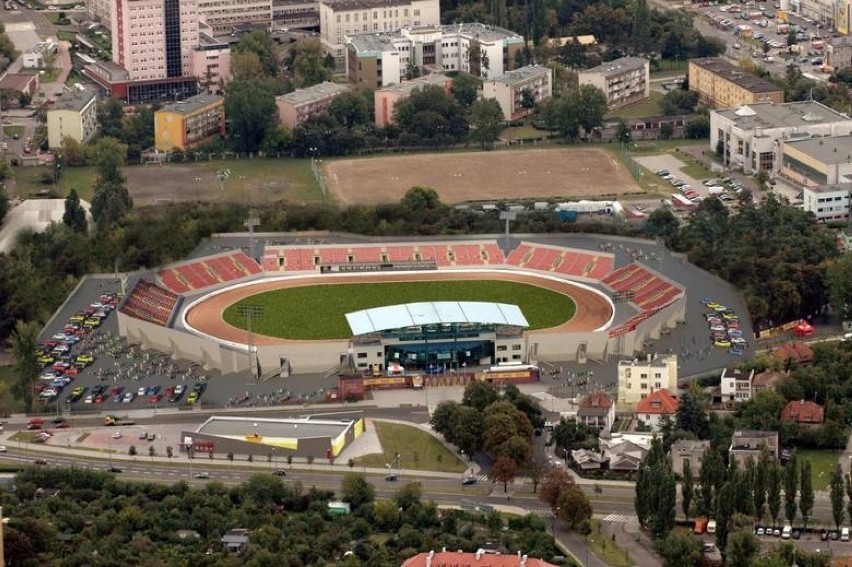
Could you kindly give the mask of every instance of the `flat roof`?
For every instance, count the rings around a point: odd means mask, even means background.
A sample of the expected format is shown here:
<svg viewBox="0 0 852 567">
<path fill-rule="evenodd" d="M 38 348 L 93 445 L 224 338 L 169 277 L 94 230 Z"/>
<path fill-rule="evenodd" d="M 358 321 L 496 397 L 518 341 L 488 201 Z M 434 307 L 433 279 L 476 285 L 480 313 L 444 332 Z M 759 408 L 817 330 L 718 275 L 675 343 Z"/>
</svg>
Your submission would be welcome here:
<svg viewBox="0 0 852 567">
<path fill-rule="evenodd" d="M 733 83 L 742 88 L 754 93 L 763 93 L 780 91 L 784 90 L 777 85 L 748 72 L 744 71 L 725 60 L 721 58 L 708 57 L 704 58 L 690 59 L 688 64 L 697 66 L 709 71 L 726 80 Z"/>
<path fill-rule="evenodd" d="M 852 183 L 840 183 L 836 184 L 831 184 L 812 187 L 805 187 L 803 191 L 809 191 L 817 194 L 832 193 L 842 193 L 849 194 L 852 190 Z"/>
<path fill-rule="evenodd" d="M 196 429 L 196 433 L 208 435 L 235 438 L 242 440 L 247 436 L 258 434 L 261 438 L 286 439 L 335 438 L 347 430 L 355 422 L 351 420 L 323 420 L 307 418 L 291 419 L 281 419 L 235 416 L 212 416 Z"/>
<path fill-rule="evenodd" d="M 503 75 L 491 80 L 491 82 L 499 82 L 510 86 L 522 83 L 532 78 L 552 73 L 549 67 L 537 65 L 530 65 L 509 71 Z"/>
<path fill-rule="evenodd" d="M 411 27 L 389 32 L 352 34 L 346 38 L 358 51 L 371 51 L 375 52 L 388 51 L 394 51 L 398 49 L 393 42 L 403 42 L 420 43 L 421 39 L 416 36 L 424 34 L 442 33 L 442 37 L 451 36 L 456 37 L 461 36 L 474 37 L 482 43 L 501 41 L 508 43 L 522 43 L 524 38 L 515 32 L 500 27 L 475 22 L 455 24 Z"/>
<path fill-rule="evenodd" d="M 354 335 L 360 335 L 422 325 L 463 323 L 504 325 L 528 328 L 529 324 L 518 306 L 509 304 L 481 302 L 422 302 L 388 306 L 362 310 L 346 314 L 346 318 Z"/>
<path fill-rule="evenodd" d="M 835 122 L 848 121 L 849 117 L 815 101 L 803 101 L 778 104 L 770 102 L 750 104 L 736 108 L 724 109 L 712 111 L 734 122 L 739 128 L 747 130 L 758 128 L 770 129 L 775 128 L 794 128 Z"/>
<path fill-rule="evenodd" d="M 306 88 L 296 90 L 287 94 L 281 95 L 277 98 L 294 105 L 304 104 L 331 96 L 339 95 L 350 91 L 349 85 L 330 82 L 326 81 Z"/>
<path fill-rule="evenodd" d="M 354 10 L 369 9 L 379 7 L 387 7 L 408 6 L 412 4 L 411 0 L 321 0 L 321 3 L 331 7 L 336 10 Z"/>
<path fill-rule="evenodd" d="M 643 68 L 650 62 L 646 59 L 637 57 L 623 57 L 621 58 L 607 62 L 592 68 L 580 71 L 580 73 L 599 74 L 606 76 L 618 75 L 624 72 Z"/>
<path fill-rule="evenodd" d="M 188 98 L 185 100 L 163 106 L 158 112 L 171 112 L 186 115 L 190 114 L 217 102 L 221 103 L 225 100 L 222 96 L 210 94 L 200 94 Z"/>
<path fill-rule="evenodd" d="M 852 135 L 848 136 L 812 138 L 794 141 L 786 141 L 784 146 L 795 149 L 825 164 L 839 164 L 852 162 Z"/>
<path fill-rule="evenodd" d="M 443 88 L 447 81 L 452 81 L 451 78 L 443 74 L 428 74 L 409 81 L 403 81 L 402 83 L 390 85 L 377 90 L 376 92 L 381 92 L 398 91 L 404 93 L 411 93 L 414 89 L 432 85 L 439 86 Z"/>
<path fill-rule="evenodd" d="M 48 111 L 59 110 L 70 110 L 79 112 L 89 104 L 93 99 L 97 97 L 97 93 L 92 89 L 84 87 L 82 91 L 76 88 L 72 87 L 72 91 L 64 93 Z"/>
</svg>

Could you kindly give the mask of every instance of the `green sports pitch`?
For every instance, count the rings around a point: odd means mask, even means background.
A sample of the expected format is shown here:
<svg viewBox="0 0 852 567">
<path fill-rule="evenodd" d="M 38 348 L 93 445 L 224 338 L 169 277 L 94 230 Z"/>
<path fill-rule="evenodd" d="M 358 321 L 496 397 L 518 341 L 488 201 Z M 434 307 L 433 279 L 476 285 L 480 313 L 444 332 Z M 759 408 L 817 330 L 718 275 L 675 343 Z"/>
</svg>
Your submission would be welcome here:
<svg viewBox="0 0 852 567">
<path fill-rule="evenodd" d="M 284 289 L 261 293 L 244 299 L 228 307 L 224 313 L 224 321 L 238 328 L 247 329 L 246 318 L 238 313 L 238 305 L 261 306 L 263 315 L 252 319 L 252 332 L 268 336 L 296 340 L 324 340 L 347 339 L 353 336 L 345 318 L 346 313 L 371 308 L 408 303 L 442 301 L 475 301 L 513 304 L 518 305 L 533 330 L 557 326 L 569 320 L 575 313 L 576 305 L 570 297 L 541 287 L 522 283 L 490 280 L 475 281 L 440 281 L 314 285 Z"/>
</svg>

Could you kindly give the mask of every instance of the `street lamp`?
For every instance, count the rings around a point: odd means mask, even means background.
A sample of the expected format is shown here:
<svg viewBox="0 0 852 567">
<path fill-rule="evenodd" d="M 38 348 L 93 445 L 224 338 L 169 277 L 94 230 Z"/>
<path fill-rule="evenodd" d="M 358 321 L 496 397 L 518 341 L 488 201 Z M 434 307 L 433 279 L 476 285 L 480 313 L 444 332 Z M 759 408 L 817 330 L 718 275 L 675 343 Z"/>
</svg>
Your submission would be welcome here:
<svg viewBox="0 0 852 567">
<path fill-rule="evenodd" d="M 217 170 L 216 176 L 219 181 L 220 185 L 220 190 L 223 201 L 224 199 L 224 185 L 226 180 L 230 177 L 231 173 L 230 169 L 225 169 L 223 170 Z"/>
<path fill-rule="evenodd" d="M 199 199 L 199 186 L 202 179 L 201 177 L 195 177 L 195 183 L 196 181 L 195 188 L 195 193 L 196 201 L 200 200 Z"/>
</svg>

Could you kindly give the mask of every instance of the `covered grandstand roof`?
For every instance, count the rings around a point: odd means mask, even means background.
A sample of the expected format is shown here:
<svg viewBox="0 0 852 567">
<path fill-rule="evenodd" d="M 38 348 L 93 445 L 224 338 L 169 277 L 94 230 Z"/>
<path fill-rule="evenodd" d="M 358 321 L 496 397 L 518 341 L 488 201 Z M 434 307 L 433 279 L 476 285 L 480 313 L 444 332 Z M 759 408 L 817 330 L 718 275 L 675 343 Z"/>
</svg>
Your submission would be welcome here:
<svg viewBox="0 0 852 567">
<path fill-rule="evenodd" d="M 488 325 L 504 325 L 520 327 L 529 327 L 528 322 L 518 306 L 510 304 L 481 302 L 427 302 L 396 305 L 362 310 L 346 314 L 348 323 L 354 335 L 359 335 L 408 327 L 425 325 L 466 323 Z"/>
</svg>

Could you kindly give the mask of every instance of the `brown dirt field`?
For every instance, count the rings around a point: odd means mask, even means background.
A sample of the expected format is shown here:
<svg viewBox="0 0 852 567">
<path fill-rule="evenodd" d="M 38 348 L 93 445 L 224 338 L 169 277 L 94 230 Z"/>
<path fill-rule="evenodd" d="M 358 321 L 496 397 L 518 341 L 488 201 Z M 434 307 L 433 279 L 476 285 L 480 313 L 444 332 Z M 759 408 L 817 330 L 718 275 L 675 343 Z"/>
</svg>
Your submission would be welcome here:
<svg viewBox="0 0 852 567">
<path fill-rule="evenodd" d="M 568 281 L 560 282 L 525 274 L 500 272 L 500 274 L 439 272 L 428 274 L 389 274 L 385 277 L 355 276 L 329 278 L 323 277 L 262 282 L 223 292 L 195 305 L 186 315 L 187 324 L 201 332 L 225 341 L 244 344 L 246 332 L 225 322 L 222 315 L 227 307 L 247 297 L 263 292 L 286 288 L 314 285 L 334 285 L 338 283 L 387 282 L 449 280 L 479 280 L 486 279 L 511 281 L 535 285 L 567 295 L 575 301 L 576 309 L 574 316 L 562 325 L 548 329 L 535 331 L 535 333 L 552 332 L 586 332 L 595 330 L 605 325 L 612 315 L 612 310 L 608 302 L 596 293 L 574 285 Z M 289 344 L 303 342 L 255 334 L 253 339 L 256 345 Z"/>
<path fill-rule="evenodd" d="M 331 161 L 324 164 L 325 176 L 330 191 L 343 205 L 398 202 L 412 186 L 425 186 L 435 189 L 444 203 L 508 199 L 569 197 L 576 199 L 635 192 L 639 189 L 625 166 L 604 150 L 592 148 L 549 149 L 407 155 Z"/>
</svg>

